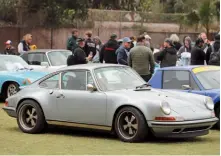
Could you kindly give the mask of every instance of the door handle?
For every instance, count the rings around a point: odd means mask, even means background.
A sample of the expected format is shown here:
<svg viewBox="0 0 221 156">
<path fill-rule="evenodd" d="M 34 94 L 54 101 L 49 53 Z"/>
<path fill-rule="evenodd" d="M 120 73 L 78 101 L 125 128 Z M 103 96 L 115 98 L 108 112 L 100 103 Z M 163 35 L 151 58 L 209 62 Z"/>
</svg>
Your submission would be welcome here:
<svg viewBox="0 0 221 156">
<path fill-rule="evenodd" d="M 54 93 L 53 92 L 55 91 L 51 90 L 49 92 L 50 95 Z"/>
<path fill-rule="evenodd" d="M 56 97 L 59 98 L 64 98 L 66 97 L 62 94 L 60 94 Z"/>
</svg>

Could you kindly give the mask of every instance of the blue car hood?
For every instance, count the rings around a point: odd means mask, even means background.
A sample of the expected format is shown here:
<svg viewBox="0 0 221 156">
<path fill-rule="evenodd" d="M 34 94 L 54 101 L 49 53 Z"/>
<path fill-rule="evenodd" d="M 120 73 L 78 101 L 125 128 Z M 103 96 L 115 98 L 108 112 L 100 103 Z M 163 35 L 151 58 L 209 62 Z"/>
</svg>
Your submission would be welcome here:
<svg viewBox="0 0 221 156">
<path fill-rule="evenodd" d="M 33 71 L 25 70 L 21 70 L 19 71 L 12 71 L 2 72 L 1 75 L 11 76 L 16 77 L 22 79 L 26 79 L 26 78 L 30 79 L 31 83 L 32 82 L 48 74 L 48 72 L 43 72 Z"/>
</svg>

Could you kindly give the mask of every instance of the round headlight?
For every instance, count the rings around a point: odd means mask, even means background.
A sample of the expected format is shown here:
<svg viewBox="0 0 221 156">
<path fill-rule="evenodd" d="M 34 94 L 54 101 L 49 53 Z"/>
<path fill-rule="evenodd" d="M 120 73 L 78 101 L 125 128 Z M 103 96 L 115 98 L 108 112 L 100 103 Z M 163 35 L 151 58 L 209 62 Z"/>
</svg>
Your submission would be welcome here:
<svg viewBox="0 0 221 156">
<path fill-rule="evenodd" d="M 205 97 L 204 102 L 207 108 L 207 109 L 212 110 L 214 109 L 214 103 L 212 99 L 213 98 L 207 97 Z"/>
<path fill-rule="evenodd" d="M 169 103 L 165 101 L 162 101 L 161 104 L 161 108 L 164 114 L 169 115 L 171 113 L 171 109 Z"/>
</svg>

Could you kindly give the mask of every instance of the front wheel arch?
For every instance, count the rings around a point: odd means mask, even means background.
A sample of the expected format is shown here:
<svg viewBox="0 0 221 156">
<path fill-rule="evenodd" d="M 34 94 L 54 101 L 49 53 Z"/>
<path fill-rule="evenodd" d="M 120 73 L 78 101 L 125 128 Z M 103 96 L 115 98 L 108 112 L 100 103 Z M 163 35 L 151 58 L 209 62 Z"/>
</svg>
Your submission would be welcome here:
<svg viewBox="0 0 221 156">
<path fill-rule="evenodd" d="M 116 117 L 118 113 L 122 108 L 127 107 L 132 107 L 136 109 L 145 117 L 144 113 L 137 107 L 127 104 L 123 105 L 121 105 L 121 106 L 117 108 L 114 114 L 112 121 L 112 125 L 111 132 L 114 133 L 115 127 L 115 123 L 114 125 L 116 118 Z"/>
</svg>

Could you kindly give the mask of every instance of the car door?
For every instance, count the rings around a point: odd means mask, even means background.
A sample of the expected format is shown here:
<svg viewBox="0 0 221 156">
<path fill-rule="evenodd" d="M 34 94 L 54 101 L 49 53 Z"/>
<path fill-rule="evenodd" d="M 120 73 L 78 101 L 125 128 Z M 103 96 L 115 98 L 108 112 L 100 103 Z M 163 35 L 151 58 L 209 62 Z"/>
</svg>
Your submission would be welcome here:
<svg viewBox="0 0 221 156">
<path fill-rule="evenodd" d="M 199 87 L 193 78 L 191 74 L 188 70 L 167 70 L 163 72 L 162 84 L 162 88 L 165 89 L 170 89 L 182 91 L 187 92 L 198 94 L 204 95 L 205 93 L 199 89 Z M 188 89 L 184 89 L 183 86 L 185 86 L 183 85 L 191 87 Z"/>
<path fill-rule="evenodd" d="M 60 75 L 59 73 L 55 73 L 49 76 L 44 80 L 39 83 L 39 87 L 41 87 L 43 92 L 45 92 L 46 95 L 47 93 L 47 104 L 43 105 L 46 106 L 44 109 L 45 116 L 47 120 L 57 120 L 61 119 L 59 117 L 58 110 L 56 102 L 57 98 L 55 97 L 58 95 L 54 94 L 59 91 L 59 83 Z"/>
<path fill-rule="evenodd" d="M 63 121 L 73 122 L 78 123 L 86 124 L 101 125 L 105 125 L 106 117 L 106 94 L 102 93 L 103 92 L 96 91 L 92 92 L 87 90 L 87 84 L 93 84 L 94 86 L 94 81 L 90 72 L 85 70 L 72 70 L 74 71 L 69 71 L 61 73 L 61 89 L 60 91 L 56 93 L 57 97 L 57 104 L 60 115 L 60 119 Z"/>
<path fill-rule="evenodd" d="M 42 64 L 41 66 L 42 62 L 46 62 L 49 63 L 47 58 L 45 54 L 46 53 L 42 53 L 40 52 L 36 53 L 32 52 L 34 53 L 28 53 L 28 57 L 27 59 L 28 63 L 33 69 L 38 70 L 47 69 L 46 66 L 42 66 Z"/>
</svg>

